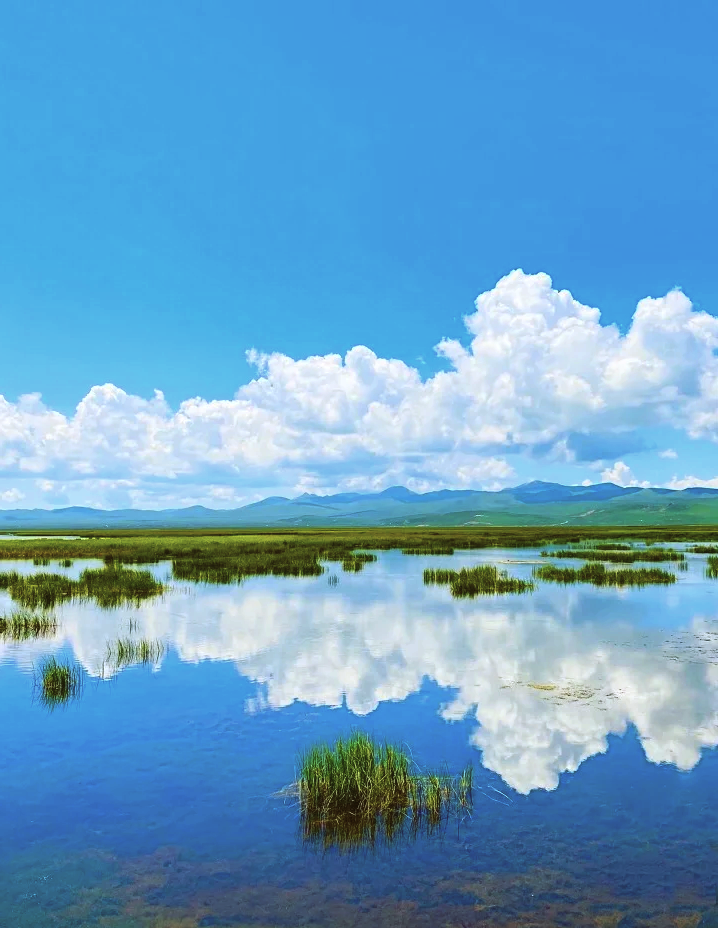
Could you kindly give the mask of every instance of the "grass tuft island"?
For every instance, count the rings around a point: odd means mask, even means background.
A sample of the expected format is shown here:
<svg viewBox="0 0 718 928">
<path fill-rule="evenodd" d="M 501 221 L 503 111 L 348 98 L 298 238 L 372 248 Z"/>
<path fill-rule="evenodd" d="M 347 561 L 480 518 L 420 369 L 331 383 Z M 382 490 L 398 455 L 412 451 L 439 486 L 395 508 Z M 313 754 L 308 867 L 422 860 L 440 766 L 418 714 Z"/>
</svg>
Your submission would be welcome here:
<svg viewBox="0 0 718 928">
<path fill-rule="evenodd" d="M 285 792 L 299 798 L 303 837 L 311 843 L 320 843 L 325 847 L 336 846 L 346 850 L 373 845 L 379 839 L 389 843 L 402 833 L 408 821 L 412 833 L 417 833 L 423 824 L 429 830 L 435 829 L 452 814 L 460 814 L 471 807 L 473 770 L 470 764 L 456 777 L 447 772 L 425 772 L 418 769 L 405 750 L 397 746 L 377 741 L 365 733 L 356 732 L 346 739 L 338 739 L 333 745 L 321 744 L 313 746 L 300 757 L 297 780 Z"/>
</svg>

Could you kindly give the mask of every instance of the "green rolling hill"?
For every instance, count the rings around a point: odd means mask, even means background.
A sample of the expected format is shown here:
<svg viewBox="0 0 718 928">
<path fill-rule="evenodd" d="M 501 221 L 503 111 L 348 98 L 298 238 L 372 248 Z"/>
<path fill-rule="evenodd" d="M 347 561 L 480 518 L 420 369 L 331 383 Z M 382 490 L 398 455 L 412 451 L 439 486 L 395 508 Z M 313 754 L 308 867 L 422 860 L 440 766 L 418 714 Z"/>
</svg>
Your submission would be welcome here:
<svg viewBox="0 0 718 928">
<path fill-rule="evenodd" d="M 567 486 L 536 481 L 500 491 L 442 490 L 418 495 L 402 487 L 393 487 L 379 493 L 349 493 L 321 496 L 306 494 L 296 498 L 272 497 L 235 510 L 218 510 L 196 507 L 174 510 L 102 510 L 78 507 L 50 510 L 0 510 L 0 531 L 123 528 L 193 528 L 390 526 L 637 525 L 718 524 L 718 489 L 694 488 L 676 491 L 659 488 L 627 488 L 614 485 Z"/>
</svg>

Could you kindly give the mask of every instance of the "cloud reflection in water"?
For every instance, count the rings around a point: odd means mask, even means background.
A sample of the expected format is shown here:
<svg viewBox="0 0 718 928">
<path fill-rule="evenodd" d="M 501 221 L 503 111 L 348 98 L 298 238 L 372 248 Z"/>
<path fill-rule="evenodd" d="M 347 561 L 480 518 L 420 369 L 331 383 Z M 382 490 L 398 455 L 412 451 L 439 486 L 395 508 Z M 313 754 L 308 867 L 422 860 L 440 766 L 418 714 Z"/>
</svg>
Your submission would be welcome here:
<svg viewBox="0 0 718 928">
<path fill-rule="evenodd" d="M 654 599 L 582 588 L 543 589 L 535 595 L 455 601 L 443 589 L 422 587 L 418 563 L 399 571 L 383 569 L 329 588 L 325 580 L 257 578 L 239 587 L 180 587 L 163 600 L 90 618 L 91 606 L 69 604 L 60 613 L 62 627 L 54 643 L 45 641 L 21 646 L 0 645 L 0 660 L 11 658 L 28 668 L 39 655 L 67 643 L 90 674 L 101 674 L 108 641 L 133 617 L 138 618 L 138 634 L 165 640 L 183 661 L 218 660 L 235 661 L 241 673 L 258 684 L 256 697 L 245 707 L 252 712 L 277 710 L 299 700 L 314 706 L 346 706 L 362 717 L 387 700 L 401 700 L 419 690 L 425 677 L 453 693 L 440 711 L 445 719 L 475 718 L 471 741 L 482 753 L 482 763 L 520 793 L 557 787 L 561 773 L 576 770 L 585 759 L 607 750 L 607 736 L 634 724 L 648 760 L 689 770 L 697 764 L 703 748 L 718 745 L 718 616 L 709 607 L 687 619 L 680 629 L 667 631 L 636 620 Z"/>
</svg>

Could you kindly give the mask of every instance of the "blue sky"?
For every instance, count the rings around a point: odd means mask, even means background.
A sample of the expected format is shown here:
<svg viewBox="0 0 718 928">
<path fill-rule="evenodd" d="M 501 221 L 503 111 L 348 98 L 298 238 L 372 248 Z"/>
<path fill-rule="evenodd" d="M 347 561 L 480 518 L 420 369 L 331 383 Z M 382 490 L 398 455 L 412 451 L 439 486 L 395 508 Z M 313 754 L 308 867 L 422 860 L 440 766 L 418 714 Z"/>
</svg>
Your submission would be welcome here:
<svg viewBox="0 0 718 928">
<path fill-rule="evenodd" d="M 529 2 L 383 3 L 136 2 L 54 4 L 7 0 L 0 32 L 0 301 L 3 323 L 0 420 L 0 505 L 111 505 L 235 504 L 271 492 L 320 491 L 403 482 L 420 489 L 443 485 L 503 485 L 537 477 L 579 483 L 610 471 L 616 479 L 660 482 L 716 479 L 715 333 L 705 315 L 718 313 L 715 255 L 718 71 L 714 49 L 718 10 L 714 4 Z M 660 305 L 631 350 L 644 366 L 642 382 L 619 377 L 609 359 L 592 372 L 585 416 L 566 405 L 575 385 L 552 394 L 550 416 L 513 414 L 531 400 L 530 378 L 494 395 L 434 349 L 443 338 L 471 344 L 464 317 L 475 315 L 474 301 L 517 268 L 527 275 L 512 291 L 512 313 L 526 313 L 535 274 L 551 275 L 551 294 L 569 290 L 577 304 L 601 309 L 600 325 L 629 333 L 637 303 L 680 287 L 693 305 L 678 321 L 660 323 Z M 303 359 L 345 355 L 357 345 L 375 353 L 358 394 L 356 380 L 318 362 L 307 380 Z M 551 381 L 550 361 L 532 367 L 523 344 L 508 347 L 504 365 Z M 498 346 L 517 326 L 496 322 L 482 328 L 474 368 L 492 338 Z M 387 380 L 382 359 L 398 359 L 419 377 L 396 371 Z M 201 396 L 201 414 L 181 415 L 182 404 Z M 455 375 L 451 403 L 445 395 L 441 372 Z M 677 353 L 670 370 L 655 373 L 657 363 Z M 337 404 L 329 422 L 313 406 L 324 408 Z M 267 366 L 264 355 L 287 360 Z"/>
</svg>

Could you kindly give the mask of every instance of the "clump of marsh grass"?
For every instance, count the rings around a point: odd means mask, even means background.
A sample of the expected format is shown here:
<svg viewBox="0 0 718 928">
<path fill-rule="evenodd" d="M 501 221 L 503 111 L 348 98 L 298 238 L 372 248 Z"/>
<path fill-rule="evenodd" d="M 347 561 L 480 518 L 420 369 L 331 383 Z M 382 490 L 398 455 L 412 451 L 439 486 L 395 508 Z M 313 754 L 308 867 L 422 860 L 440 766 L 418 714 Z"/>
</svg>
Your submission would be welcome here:
<svg viewBox="0 0 718 928">
<path fill-rule="evenodd" d="M 718 555 L 710 556 L 707 558 L 706 577 L 710 579 L 718 579 Z"/>
<path fill-rule="evenodd" d="M 627 568 L 608 571 L 603 563 L 590 563 L 579 569 L 561 568 L 551 564 L 535 567 L 532 574 L 540 580 L 565 584 L 582 583 L 588 583 L 598 586 L 643 586 L 651 584 L 671 584 L 676 582 L 676 574 L 657 568 Z"/>
<path fill-rule="evenodd" d="M 346 572 L 358 572 L 362 571 L 367 563 L 372 563 L 377 561 L 377 555 L 370 553 L 360 553 L 352 554 L 346 557 L 342 561 L 342 569 Z"/>
<path fill-rule="evenodd" d="M 431 831 L 454 814 L 470 810 L 473 801 L 472 784 L 473 772 L 470 764 L 457 778 L 446 771 L 440 773 L 419 771 L 402 748 L 375 740 L 367 734 L 356 732 L 346 739 L 338 739 L 334 745 L 321 744 L 311 748 L 300 757 L 297 781 L 285 792 L 298 797 L 303 835 L 310 843 L 321 843 L 324 847 L 337 846 L 345 850 L 374 845 L 378 839 L 390 844 L 401 833 L 408 822 L 414 833 L 424 824 Z"/>
<path fill-rule="evenodd" d="M 471 568 L 463 568 L 458 571 L 447 569 L 436 569 L 428 568 L 424 570 L 423 577 L 425 585 L 449 585 L 451 595 L 458 598 L 463 597 L 472 597 L 483 595 L 530 592 L 534 589 L 534 585 L 531 581 L 510 577 L 506 571 L 499 571 L 495 565 L 481 565 Z"/>
<path fill-rule="evenodd" d="M 235 555 L 227 556 L 209 549 L 190 556 L 174 558 L 172 562 L 172 572 L 175 579 L 199 583 L 224 585 L 238 583 L 250 576 L 276 576 L 301 577 L 320 576 L 324 571 L 316 551 L 293 550 L 283 546 L 279 551 L 270 549 L 262 552 L 248 551 L 240 556 Z"/>
<path fill-rule="evenodd" d="M 694 545 L 687 549 L 690 553 L 701 554 L 718 555 L 718 546 L 712 545 Z"/>
<path fill-rule="evenodd" d="M 338 585 L 339 579 L 336 574 L 331 574 L 328 578 L 328 585 L 331 587 L 335 587 Z"/>
<path fill-rule="evenodd" d="M 34 557 L 33 560 L 33 566 L 49 566 L 50 562 L 50 558 L 44 557 Z"/>
<path fill-rule="evenodd" d="M 574 548 L 552 551 L 541 551 L 541 557 L 551 557 L 563 559 L 580 559 L 590 561 L 601 561 L 613 563 L 631 564 L 637 562 L 679 562 L 685 560 L 685 553 L 669 548 L 663 548 L 619 550 L 600 548 L 596 547 Z"/>
<path fill-rule="evenodd" d="M 104 568 L 84 570 L 77 581 L 64 575 L 47 573 L 22 575 L 15 571 L 0 573 L 0 589 L 6 590 L 14 601 L 30 609 L 50 609 L 61 603 L 72 600 L 92 600 L 104 608 L 112 608 L 128 603 L 138 604 L 145 599 L 161 594 L 166 588 L 148 571 L 128 569 L 121 566 L 109 566 Z"/>
<path fill-rule="evenodd" d="M 578 547 L 585 548 L 592 548 L 597 550 L 616 551 L 629 551 L 633 550 L 632 545 L 620 542 L 606 542 L 586 541 L 580 543 Z"/>
<path fill-rule="evenodd" d="M 59 561 L 61 567 L 66 568 L 71 568 L 73 565 L 73 560 L 69 558 L 66 558 Z"/>
<path fill-rule="evenodd" d="M 0 615 L 0 638 L 16 642 L 33 639 L 53 637 L 56 633 L 58 628 L 58 622 L 53 615 L 43 612 L 38 613 L 27 609 L 20 609 L 8 615 Z"/>
<path fill-rule="evenodd" d="M 406 548 L 402 549 L 402 555 L 409 555 L 424 556 L 427 555 L 453 555 L 456 549 L 452 546 L 437 544 L 430 544 L 426 546 Z"/>
<path fill-rule="evenodd" d="M 80 697 L 82 691 L 84 675 L 82 670 L 79 666 L 59 661 L 54 657 L 45 657 L 35 671 L 35 685 L 39 695 L 39 700 L 42 705 L 51 710 Z"/>
<path fill-rule="evenodd" d="M 117 639 L 113 642 L 108 643 L 106 662 L 114 671 L 134 664 L 148 665 L 156 664 L 165 651 L 165 644 L 160 639 L 141 639 L 137 640 L 127 637 Z"/>
</svg>

